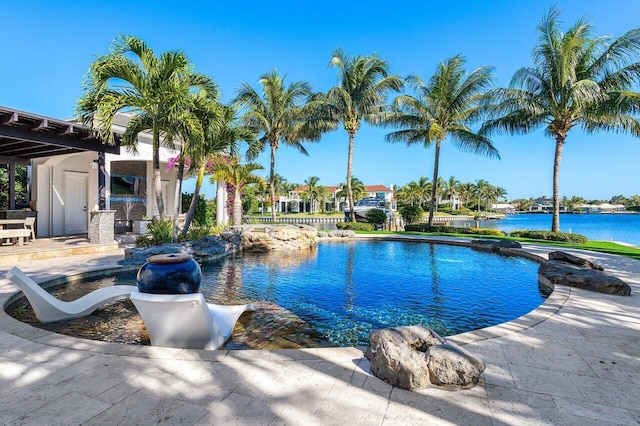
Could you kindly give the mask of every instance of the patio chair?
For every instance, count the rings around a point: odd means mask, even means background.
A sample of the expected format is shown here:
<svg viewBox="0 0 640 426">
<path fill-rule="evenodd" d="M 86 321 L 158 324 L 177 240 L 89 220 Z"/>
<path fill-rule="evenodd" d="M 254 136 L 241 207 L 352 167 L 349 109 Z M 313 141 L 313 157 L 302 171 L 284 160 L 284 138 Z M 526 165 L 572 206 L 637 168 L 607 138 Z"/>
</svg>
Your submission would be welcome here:
<svg viewBox="0 0 640 426">
<path fill-rule="evenodd" d="M 131 295 L 131 299 L 141 316 L 147 328 L 152 346 L 159 346 L 188 349 L 207 349 L 214 350 L 219 348 L 228 340 L 239 317 L 247 310 L 252 311 L 257 307 L 253 304 L 226 306 L 206 303 L 204 295 L 200 293 L 172 295 L 168 294 L 152 294 L 135 291 Z"/>
<path fill-rule="evenodd" d="M 32 307 L 38 320 L 43 323 L 49 323 L 83 317 L 88 315 L 101 306 L 120 299 L 126 299 L 136 287 L 128 285 L 119 285 L 101 288 L 70 302 L 61 301 L 50 294 L 29 277 L 17 267 L 14 267 L 6 273 L 6 278 L 10 280 L 22 290 Z"/>
</svg>

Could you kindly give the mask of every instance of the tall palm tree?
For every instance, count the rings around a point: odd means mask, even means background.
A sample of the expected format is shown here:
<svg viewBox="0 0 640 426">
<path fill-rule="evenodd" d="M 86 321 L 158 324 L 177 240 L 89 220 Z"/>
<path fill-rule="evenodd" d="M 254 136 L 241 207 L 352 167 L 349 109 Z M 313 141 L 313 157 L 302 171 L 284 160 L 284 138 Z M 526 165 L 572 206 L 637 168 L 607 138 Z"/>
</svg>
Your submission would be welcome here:
<svg viewBox="0 0 640 426">
<path fill-rule="evenodd" d="M 560 231 L 559 212 L 559 176 L 562 153 L 569 131 L 577 125 L 589 134 L 598 131 L 624 132 L 640 138 L 640 123 L 637 117 L 640 106 L 640 95 L 632 90 L 640 79 L 640 29 L 633 29 L 617 39 L 593 36 L 593 26 L 583 19 L 578 20 L 566 33 L 562 33 L 558 10 L 551 8 L 537 27 L 538 42 L 533 51 L 533 66 L 520 68 L 513 76 L 509 87 L 493 91 L 494 100 L 493 119 L 484 123 L 481 131 L 485 134 L 499 133 L 514 134 L 526 134 L 544 126 L 546 134 L 555 140 L 555 147 L 553 175 L 553 212 L 551 231 L 556 232 Z"/>
<path fill-rule="evenodd" d="M 375 55 L 350 57 L 341 50 L 335 50 L 329 65 L 338 69 L 338 85 L 332 88 L 321 98 L 328 110 L 331 116 L 341 122 L 349 137 L 348 158 L 346 180 L 346 186 L 348 205 L 351 212 L 351 220 L 355 222 L 354 197 L 352 185 L 352 171 L 354 140 L 362 121 L 379 125 L 387 95 L 391 90 L 400 91 L 403 85 L 403 80 L 395 75 L 389 75 L 389 64 Z"/>
<path fill-rule="evenodd" d="M 233 186 L 235 191 L 235 197 L 233 203 L 233 213 L 232 218 L 234 226 L 242 224 L 242 195 L 243 189 L 248 185 L 255 184 L 264 185 L 264 180 L 260 177 L 252 172 L 265 169 L 261 164 L 254 163 L 241 164 L 235 159 L 228 163 L 220 163 L 216 171 L 210 179 L 213 184 L 218 180 L 223 180 Z"/>
<path fill-rule="evenodd" d="M 418 76 L 410 76 L 408 80 L 415 92 L 415 96 L 401 95 L 394 100 L 395 111 L 388 114 L 384 121 L 402 129 L 386 135 L 387 142 L 403 142 L 408 145 L 421 144 L 427 149 L 435 143 L 435 152 L 433 178 L 435 184 L 432 188 L 428 226 L 432 226 L 435 209 L 441 144 L 445 138 L 450 137 L 453 144 L 459 149 L 481 155 L 500 158 L 498 152 L 488 138 L 472 131 L 468 126 L 476 122 L 481 116 L 480 101 L 492 82 L 492 69 L 486 66 L 478 68 L 467 76 L 464 70 L 465 59 L 460 56 L 455 56 L 439 64 L 435 73 L 427 83 L 423 82 Z"/>
<path fill-rule="evenodd" d="M 159 150 L 162 142 L 173 148 L 172 136 L 190 106 L 192 89 L 200 89 L 208 91 L 212 97 L 217 96 L 217 87 L 209 77 L 193 72 L 191 64 L 183 53 L 175 51 L 166 52 L 158 56 L 140 39 L 130 36 L 120 36 L 113 45 L 109 54 L 100 57 L 91 65 L 83 87 L 84 92 L 77 105 L 77 113 L 82 123 L 97 130 L 102 140 L 113 143 L 113 136 L 111 129 L 115 115 L 119 112 L 131 111 L 136 114 L 129 122 L 123 136 L 122 143 L 135 151 L 138 133 L 151 130 L 152 136 L 154 179 L 154 193 L 159 215 L 164 217 L 165 211 L 162 193 Z"/>
<path fill-rule="evenodd" d="M 246 110 L 242 118 L 244 124 L 258 133 L 263 133 L 259 140 L 262 152 L 268 145 L 270 149 L 270 170 L 269 181 L 271 201 L 271 212 L 272 220 L 276 222 L 275 160 L 276 152 L 281 143 L 293 147 L 303 154 L 309 155 L 301 142 L 308 141 L 315 141 L 319 139 L 323 131 L 319 123 L 313 119 L 314 115 L 313 104 L 309 102 L 312 94 L 310 83 L 299 81 L 286 86 L 284 77 L 275 70 L 261 76 L 259 82 L 262 86 L 262 94 L 257 93 L 254 88 L 245 83 L 241 87 L 234 102 L 238 106 Z"/>
<path fill-rule="evenodd" d="M 182 232 L 183 234 L 187 232 L 194 214 L 203 180 L 208 165 L 226 161 L 220 156 L 237 156 L 239 149 L 238 142 L 243 141 L 249 143 L 249 153 L 253 149 L 257 149 L 255 142 L 257 137 L 249 128 L 237 124 L 236 111 L 232 106 L 221 105 L 216 101 L 199 93 L 198 105 L 194 112 L 200 121 L 201 131 L 201 138 L 194 143 L 189 145 L 188 153 L 191 161 L 191 166 L 197 173 L 195 188 Z M 217 162 L 212 160 L 217 157 Z"/>
</svg>

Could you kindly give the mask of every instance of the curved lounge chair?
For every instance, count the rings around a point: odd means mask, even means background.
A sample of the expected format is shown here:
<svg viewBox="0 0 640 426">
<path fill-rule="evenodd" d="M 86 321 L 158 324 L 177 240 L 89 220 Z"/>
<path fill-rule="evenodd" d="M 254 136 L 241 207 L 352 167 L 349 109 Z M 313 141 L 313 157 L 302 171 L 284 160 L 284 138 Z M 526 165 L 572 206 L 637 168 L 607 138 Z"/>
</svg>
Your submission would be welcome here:
<svg viewBox="0 0 640 426">
<path fill-rule="evenodd" d="M 228 340 L 239 317 L 247 310 L 252 311 L 257 307 L 252 304 L 228 306 L 211 304 L 206 303 L 204 295 L 200 293 L 174 295 L 141 293 L 135 290 L 131 295 L 131 299 L 141 316 L 147 328 L 152 345 L 177 348 L 194 349 L 217 349 Z"/>
<path fill-rule="evenodd" d="M 120 299 L 126 299 L 136 287 L 128 285 L 118 285 L 98 289 L 80 298 L 70 302 L 61 301 L 50 294 L 36 283 L 17 267 L 14 267 L 6 273 L 6 278 L 10 280 L 20 288 L 29 301 L 35 313 L 38 320 L 43 323 L 47 323 L 83 317 L 89 314 L 101 306 Z"/>
</svg>

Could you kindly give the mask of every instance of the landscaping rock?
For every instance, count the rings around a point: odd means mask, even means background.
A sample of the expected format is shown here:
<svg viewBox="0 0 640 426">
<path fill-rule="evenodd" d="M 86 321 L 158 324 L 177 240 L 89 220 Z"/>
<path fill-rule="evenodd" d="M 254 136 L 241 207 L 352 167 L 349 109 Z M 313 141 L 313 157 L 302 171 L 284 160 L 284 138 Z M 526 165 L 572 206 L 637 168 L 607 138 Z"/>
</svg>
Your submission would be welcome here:
<svg viewBox="0 0 640 426">
<path fill-rule="evenodd" d="M 517 241 L 505 240 L 488 240 L 483 239 L 479 240 L 471 240 L 471 247 L 475 249 L 495 252 L 499 252 L 501 248 L 502 249 L 522 248 L 521 244 Z"/>
<path fill-rule="evenodd" d="M 434 331 L 426 327 L 418 325 L 414 326 L 391 328 L 373 331 L 370 336 L 370 345 L 365 354 L 370 363 L 370 368 L 374 375 L 394 386 L 410 390 L 421 389 L 431 384 L 449 387 L 466 387 L 475 385 L 485 367 L 484 363 L 459 346 L 444 340 Z"/>
<path fill-rule="evenodd" d="M 331 230 L 333 231 L 325 232 L 318 232 L 318 238 L 348 238 L 355 237 L 356 235 L 355 231 L 351 230 Z"/>
<path fill-rule="evenodd" d="M 241 250 L 252 251 L 291 250 L 307 248 L 317 245 L 318 233 L 314 227 L 306 225 L 243 225 L 231 227 L 227 232 L 223 233 L 223 238 L 233 242 L 238 242 Z"/>
<path fill-rule="evenodd" d="M 200 263 L 213 260 L 225 255 L 238 249 L 238 245 L 230 242 L 219 236 L 207 236 L 194 241 L 179 243 L 171 243 L 141 248 L 129 248 L 125 249 L 125 258 L 117 263 L 123 265 L 141 265 L 145 263 L 150 256 L 165 254 L 173 254 L 182 253 L 191 255 L 194 259 Z"/>
<path fill-rule="evenodd" d="M 460 346 L 452 342 L 446 342 L 444 344 L 430 347 L 426 355 L 427 363 L 430 375 L 430 380 L 432 384 L 440 386 L 449 386 L 468 387 L 477 384 L 480 376 L 486 367 L 484 361 L 476 357 L 468 351 Z"/>
<path fill-rule="evenodd" d="M 549 260 L 555 260 L 579 266 L 586 268 L 595 270 L 604 271 L 603 267 L 586 259 L 567 253 L 559 251 L 553 251 L 555 252 L 550 252 L 548 256 Z"/>
<path fill-rule="evenodd" d="M 540 265 L 538 271 L 538 278 L 541 283 L 548 286 L 561 285 L 565 285 L 601 293 L 608 294 L 626 296 L 630 296 L 631 292 L 631 288 L 628 284 L 616 277 L 607 274 L 597 269 L 590 269 L 563 262 L 556 260 L 550 260 Z"/>
</svg>

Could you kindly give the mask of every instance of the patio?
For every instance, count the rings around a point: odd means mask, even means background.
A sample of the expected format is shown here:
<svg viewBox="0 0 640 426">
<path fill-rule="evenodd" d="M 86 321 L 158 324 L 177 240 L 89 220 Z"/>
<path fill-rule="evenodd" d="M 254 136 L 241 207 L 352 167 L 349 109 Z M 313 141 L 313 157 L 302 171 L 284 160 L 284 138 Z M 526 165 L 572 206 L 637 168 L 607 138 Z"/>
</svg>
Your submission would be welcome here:
<svg viewBox="0 0 640 426">
<path fill-rule="evenodd" d="M 488 363 L 479 386 L 454 393 L 436 388 L 414 393 L 392 387 L 369 374 L 368 364 L 360 348 L 259 351 L 201 351 L 125 345 L 70 338 L 27 326 L 0 312 L 0 404 L 3 408 L 2 424 L 38 424 L 54 422 L 65 424 L 141 424 L 162 422 L 188 424 L 451 424 L 476 425 L 531 424 L 637 424 L 640 420 L 638 383 L 640 379 L 640 262 L 604 254 L 571 251 L 599 263 L 632 286 L 632 297 L 609 296 L 560 286 L 538 309 L 512 322 L 452 337 Z M 113 267 L 122 256 L 121 250 L 16 264 L 40 282 L 65 275 Z M 0 282 L 0 303 L 5 304 L 17 289 L 3 278 Z M 527 244 L 524 251 L 544 257 L 549 249 Z"/>
</svg>

